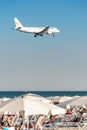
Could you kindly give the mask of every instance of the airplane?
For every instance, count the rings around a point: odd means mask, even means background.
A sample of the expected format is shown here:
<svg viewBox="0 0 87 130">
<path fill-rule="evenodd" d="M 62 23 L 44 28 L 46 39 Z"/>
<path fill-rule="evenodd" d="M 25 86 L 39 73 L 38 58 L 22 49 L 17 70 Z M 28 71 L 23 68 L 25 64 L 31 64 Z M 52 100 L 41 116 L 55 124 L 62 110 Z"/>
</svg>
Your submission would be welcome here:
<svg viewBox="0 0 87 130">
<path fill-rule="evenodd" d="M 52 34 L 54 36 L 55 33 L 59 33 L 60 31 L 60 30 L 54 27 L 48 27 L 50 26 L 42 27 L 24 27 L 17 18 L 14 18 L 15 25 L 14 29 L 19 31 L 27 33 L 31 33 L 34 34 L 34 37 L 41 36 L 43 36 L 43 34 Z"/>
</svg>

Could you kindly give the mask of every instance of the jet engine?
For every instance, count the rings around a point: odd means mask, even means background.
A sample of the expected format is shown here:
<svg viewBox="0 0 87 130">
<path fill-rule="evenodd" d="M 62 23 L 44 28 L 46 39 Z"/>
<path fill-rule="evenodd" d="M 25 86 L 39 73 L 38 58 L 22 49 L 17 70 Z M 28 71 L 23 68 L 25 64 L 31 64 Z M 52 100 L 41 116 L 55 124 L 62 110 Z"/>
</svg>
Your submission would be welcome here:
<svg viewBox="0 0 87 130">
<path fill-rule="evenodd" d="M 48 34 L 52 34 L 52 31 L 48 30 L 47 34 L 48 32 Z"/>
</svg>

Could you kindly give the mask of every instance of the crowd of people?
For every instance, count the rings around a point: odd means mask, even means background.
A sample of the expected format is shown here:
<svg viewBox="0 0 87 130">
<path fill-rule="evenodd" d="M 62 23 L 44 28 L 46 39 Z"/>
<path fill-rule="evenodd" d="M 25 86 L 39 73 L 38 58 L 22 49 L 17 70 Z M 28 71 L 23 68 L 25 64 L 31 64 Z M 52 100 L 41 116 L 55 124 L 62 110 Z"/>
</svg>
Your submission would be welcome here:
<svg viewBox="0 0 87 130">
<path fill-rule="evenodd" d="M 86 106 L 78 107 L 73 107 L 73 108 L 69 106 L 67 106 L 66 109 L 66 113 L 62 115 L 63 114 L 59 115 L 52 115 L 50 111 L 48 114 L 49 115 L 33 115 L 29 116 L 25 119 L 23 114 L 21 113 L 17 113 L 15 114 L 11 113 L 7 113 L 1 114 L 0 119 L 0 130 L 31 130 L 29 129 L 37 130 L 41 130 L 42 128 L 47 126 L 47 127 L 49 126 L 50 128 L 50 124 L 53 126 L 58 125 L 59 122 L 80 122 L 81 119 L 83 114 L 86 113 L 87 113 L 87 108 Z"/>
</svg>

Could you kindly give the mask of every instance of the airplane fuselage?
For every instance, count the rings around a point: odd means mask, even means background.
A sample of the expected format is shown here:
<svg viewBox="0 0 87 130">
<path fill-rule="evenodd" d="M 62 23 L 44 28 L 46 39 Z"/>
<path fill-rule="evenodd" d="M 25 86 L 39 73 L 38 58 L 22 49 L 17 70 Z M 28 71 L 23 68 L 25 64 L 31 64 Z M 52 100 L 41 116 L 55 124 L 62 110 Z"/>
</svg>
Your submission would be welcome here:
<svg viewBox="0 0 87 130">
<path fill-rule="evenodd" d="M 44 31 L 42 30 L 46 27 L 20 27 L 20 28 L 16 30 L 28 33 L 38 33 L 42 31 Z M 57 28 L 51 27 L 44 33 L 51 34 L 58 33 L 59 31 Z"/>
<path fill-rule="evenodd" d="M 17 18 L 14 18 L 15 24 L 16 26 L 13 28 L 16 30 L 27 33 L 32 33 L 36 35 L 34 35 L 36 38 L 37 35 L 42 36 L 44 35 L 42 34 L 53 34 L 53 37 L 55 33 L 59 33 L 61 31 L 54 27 L 45 26 L 47 27 L 26 27 L 21 24 Z"/>
</svg>

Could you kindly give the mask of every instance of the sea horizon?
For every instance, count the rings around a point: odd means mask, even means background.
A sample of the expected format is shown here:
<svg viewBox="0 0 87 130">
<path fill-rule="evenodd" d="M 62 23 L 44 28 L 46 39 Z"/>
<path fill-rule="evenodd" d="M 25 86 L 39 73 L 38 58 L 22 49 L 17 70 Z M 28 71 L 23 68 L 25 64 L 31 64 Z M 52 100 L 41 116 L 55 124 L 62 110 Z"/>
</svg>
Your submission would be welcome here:
<svg viewBox="0 0 87 130">
<path fill-rule="evenodd" d="M 30 93 L 39 95 L 44 97 L 57 96 L 83 96 L 87 95 L 87 91 L 42 91 L 38 90 L 40 91 L 0 91 L 0 98 L 6 97 L 11 98 L 20 96 L 26 94 Z"/>
</svg>

